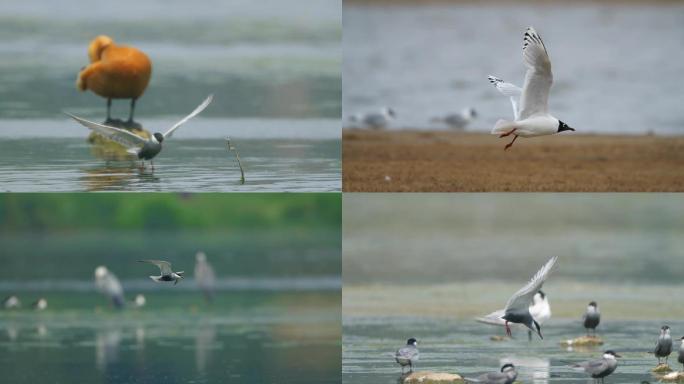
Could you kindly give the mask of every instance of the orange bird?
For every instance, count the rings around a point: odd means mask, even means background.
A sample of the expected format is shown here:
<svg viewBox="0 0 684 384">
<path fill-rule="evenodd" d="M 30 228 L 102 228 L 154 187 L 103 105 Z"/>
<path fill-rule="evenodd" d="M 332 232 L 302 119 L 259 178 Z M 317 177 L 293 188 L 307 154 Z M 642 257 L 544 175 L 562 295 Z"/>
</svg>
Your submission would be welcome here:
<svg viewBox="0 0 684 384">
<path fill-rule="evenodd" d="M 129 118 L 125 125 L 130 126 L 136 126 L 133 119 L 136 100 L 143 94 L 150 80 L 152 69 L 151 62 L 145 53 L 133 47 L 116 45 L 109 36 L 100 35 L 91 41 L 88 48 L 90 63 L 79 72 L 76 84 L 79 90 L 84 91 L 88 89 L 100 96 L 107 98 L 107 118 L 105 124 L 114 122 L 110 116 L 111 103 L 112 99 L 131 99 L 131 104 Z"/>
</svg>

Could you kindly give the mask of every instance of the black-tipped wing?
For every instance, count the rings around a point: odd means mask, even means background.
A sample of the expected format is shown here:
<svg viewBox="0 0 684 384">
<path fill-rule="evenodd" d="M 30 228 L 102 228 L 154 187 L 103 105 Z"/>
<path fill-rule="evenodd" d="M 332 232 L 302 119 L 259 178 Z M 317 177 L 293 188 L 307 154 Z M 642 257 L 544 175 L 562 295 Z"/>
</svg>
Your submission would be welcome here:
<svg viewBox="0 0 684 384">
<path fill-rule="evenodd" d="M 520 101 L 520 119 L 525 119 L 538 114 L 546 114 L 548 110 L 548 98 L 553 79 L 550 60 L 544 44 L 539 34 L 535 31 L 533 27 L 529 27 L 525 33 L 524 37 L 523 52 L 523 60 L 527 68 L 523 89 Z"/>
</svg>

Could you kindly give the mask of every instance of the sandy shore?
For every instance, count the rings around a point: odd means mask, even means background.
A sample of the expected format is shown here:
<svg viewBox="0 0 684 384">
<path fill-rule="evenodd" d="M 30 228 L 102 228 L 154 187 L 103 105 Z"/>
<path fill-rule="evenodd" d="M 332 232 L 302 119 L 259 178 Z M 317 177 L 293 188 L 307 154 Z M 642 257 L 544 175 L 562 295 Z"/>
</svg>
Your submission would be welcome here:
<svg viewBox="0 0 684 384">
<path fill-rule="evenodd" d="M 509 138 L 500 139 L 489 134 L 440 131 L 379 131 L 344 129 L 343 134 L 343 191 L 348 192 L 417 191 L 470 192 L 493 191 L 613 192 L 618 191 L 684 191 L 684 137 L 567 134 L 527 139 L 519 138 L 510 150 L 503 150 Z"/>
</svg>

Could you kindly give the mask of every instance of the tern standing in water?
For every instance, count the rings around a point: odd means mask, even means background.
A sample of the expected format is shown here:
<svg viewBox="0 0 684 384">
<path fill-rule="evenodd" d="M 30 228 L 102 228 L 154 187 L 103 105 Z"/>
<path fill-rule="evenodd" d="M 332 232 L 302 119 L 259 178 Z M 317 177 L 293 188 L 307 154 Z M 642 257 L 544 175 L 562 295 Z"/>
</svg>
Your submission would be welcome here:
<svg viewBox="0 0 684 384">
<path fill-rule="evenodd" d="M 491 133 L 497 135 L 501 138 L 513 135 L 513 139 L 504 149 L 510 148 L 518 137 L 531 137 L 549 135 L 566 131 L 573 131 L 575 130 L 548 113 L 548 98 L 553 79 L 550 60 L 543 41 L 533 27 L 529 27 L 524 35 L 523 54 L 524 63 L 527 68 L 524 85 L 521 89 L 509 83 L 505 83 L 501 80 L 493 76 L 489 76 L 489 80 L 504 94 L 514 99 L 518 93 L 520 97 L 520 106 L 519 111 L 514 101 L 514 121 L 498 120 Z M 506 84 L 506 93 L 497 83 L 499 82 Z"/>
<path fill-rule="evenodd" d="M 500 317 L 504 322 L 506 329 L 506 333 L 510 338 L 511 334 L 509 323 L 515 323 L 523 325 L 532 331 L 536 333 L 543 339 L 539 322 L 535 320 L 530 312 L 530 306 L 533 302 L 533 298 L 537 292 L 541 289 L 543 284 L 551 272 L 557 260 L 557 256 L 554 256 L 536 273 L 530 281 L 510 298 L 503 311 L 503 315 Z"/>
<path fill-rule="evenodd" d="M 540 326 L 546 321 L 551 318 L 551 310 L 547 294 L 540 289 L 534 296 L 531 304 L 529 307 L 529 311 L 534 320 L 538 322 Z M 504 326 L 506 321 L 501 318 L 505 313 L 505 309 L 500 309 L 489 314 L 483 317 L 477 318 L 476 321 L 486 324 Z M 528 339 L 532 341 L 532 331 L 528 329 Z"/>
<path fill-rule="evenodd" d="M 604 352 L 603 358 L 584 362 L 573 365 L 574 368 L 580 369 L 589 374 L 592 378 L 597 379 L 594 381 L 603 383 L 605 377 L 613 373 L 616 369 L 618 364 L 616 357 L 622 357 L 611 350 Z"/>
<path fill-rule="evenodd" d="M 665 364 L 667 364 L 668 358 L 672 351 L 672 338 L 670 334 L 670 326 L 664 325 L 661 329 L 659 338 L 658 339 L 654 351 L 655 356 L 658 358 L 658 364 L 661 365 L 661 358 L 665 358 Z"/>
<path fill-rule="evenodd" d="M 417 340 L 414 338 L 409 338 L 405 346 L 397 350 L 395 354 L 395 359 L 398 364 L 402 367 L 402 374 L 404 371 L 404 367 L 408 365 L 411 372 L 412 370 L 413 363 L 419 360 L 419 352 L 417 346 Z"/>
<path fill-rule="evenodd" d="M 599 325 L 600 321 L 600 313 L 596 302 L 592 300 L 589 304 L 584 315 L 583 320 L 584 327 L 587 331 L 587 335 L 589 335 L 589 330 L 592 329 L 592 335 L 595 335 L 595 328 Z"/>
<path fill-rule="evenodd" d="M 148 263 L 155 265 L 160 268 L 161 276 L 149 276 L 153 281 L 158 282 L 169 282 L 173 281 L 175 286 L 179 280 L 184 279 L 183 275 L 184 273 L 183 271 L 173 272 L 170 263 L 166 261 L 158 260 L 138 260 L 138 262 Z"/>
<path fill-rule="evenodd" d="M 95 270 L 95 283 L 98 290 L 102 293 L 109 297 L 114 307 L 121 310 L 125 305 L 124 292 L 121 284 L 116 276 L 104 266 L 98 266 Z"/>
<path fill-rule="evenodd" d="M 512 384 L 517 377 L 517 373 L 515 369 L 514 365 L 509 363 L 502 366 L 499 372 L 492 372 L 484 374 L 476 378 L 465 378 L 465 383 L 473 383 L 496 384 Z"/>
</svg>

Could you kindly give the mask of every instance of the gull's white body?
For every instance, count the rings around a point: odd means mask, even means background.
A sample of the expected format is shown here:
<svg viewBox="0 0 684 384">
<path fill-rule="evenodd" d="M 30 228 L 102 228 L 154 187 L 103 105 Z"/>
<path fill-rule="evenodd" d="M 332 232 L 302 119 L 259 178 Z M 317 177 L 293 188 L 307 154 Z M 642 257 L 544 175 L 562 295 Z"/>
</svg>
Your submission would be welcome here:
<svg viewBox="0 0 684 384">
<path fill-rule="evenodd" d="M 531 137 L 555 134 L 564 130 L 573 130 L 548 113 L 548 99 L 550 88 L 553 82 L 553 77 L 550 60 L 543 41 L 533 27 L 529 27 L 524 36 L 523 55 L 524 63 L 527 68 L 523 89 L 490 75 L 489 79 L 501 93 L 509 97 L 513 106 L 514 114 L 514 121 L 498 120 L 491 133 L 502 137 L 512 135 L 516 137 Z M 515 140 L 505 147 L 510 147 Z M 519 96 L 519 106 L 517 101 Z"/>
</svg>

